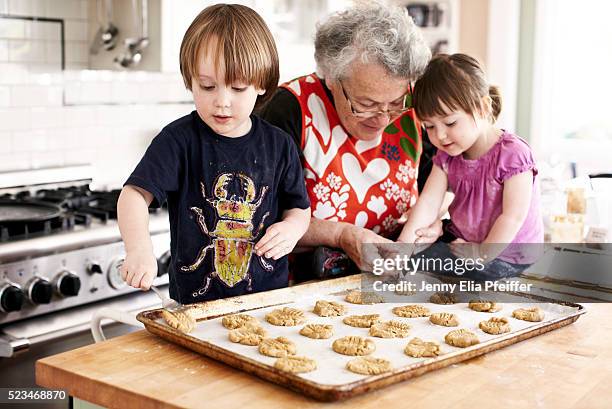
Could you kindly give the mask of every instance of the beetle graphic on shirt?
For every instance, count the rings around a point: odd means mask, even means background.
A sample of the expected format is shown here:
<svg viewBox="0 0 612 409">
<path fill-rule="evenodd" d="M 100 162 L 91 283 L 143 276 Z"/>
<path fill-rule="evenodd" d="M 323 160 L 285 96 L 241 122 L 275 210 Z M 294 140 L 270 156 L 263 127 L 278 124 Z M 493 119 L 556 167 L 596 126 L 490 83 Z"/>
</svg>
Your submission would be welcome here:
<svg viewBox="0 0 612 409">
<path fill-rule="evenodd" d="M 210 244 L 201 248 L 196 258 L 191 264 L 179 267 L 182 272 L 192 272 L 199 268 L 203 262 L 208 251 L 212 250 L 214 254 L 213 271 L 207 275 L 201 288 L 193 292 L 192 296 L 197 297 L 207 292 L 213 279 L 217 277 L 222 283 L 231 288 L 246 280 L 248 292 L 252 290 L 252 279 L 249 269 L 252 257 L 257 257 L 263 268 L 267 271 L 272 271 L 273 266 L 262 257 L 253 254 L 253 249 L 256 239 L 264 226 L 264 222 L 269 212 L 264 214 L 255 232 L 253 230 L 253 218 L 267 191 L 269 186 L 261 187 L 258 199 L 255 184 L 251 178 L 241 173 L 223 173 L 218 176 L 213 187 L 213 197 L 207 197 L 204 183 L 200 183 L 202 196 L 216 211 L 216 223 L 213 229 L 209 230 L 202 209 L 196 206 L 189 209 L 195 214 L 197 223 L 202 233 L 211 239 Z M 237 180 L 242 187 L 242 196 L 231 195 L 229 198 L 228 185 Z"/>
</svg>

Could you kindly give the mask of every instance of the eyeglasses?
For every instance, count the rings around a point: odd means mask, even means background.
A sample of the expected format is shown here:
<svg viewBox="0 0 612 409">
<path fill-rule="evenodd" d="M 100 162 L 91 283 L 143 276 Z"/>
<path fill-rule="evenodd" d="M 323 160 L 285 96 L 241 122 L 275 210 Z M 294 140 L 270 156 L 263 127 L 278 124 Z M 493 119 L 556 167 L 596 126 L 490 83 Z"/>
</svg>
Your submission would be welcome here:
<svg viewBox="0 0 612 409">
<path fill-rule="evenodd" d="M 402 99 L 401 106 L 403 107 L 400 109 L 382 110 L 373 111 L 365 109 L 361 110 L 355 109 L 355 105 L 359 105 L 356 103 L 351 101 L 351 99 L 348 95 L 341 81 L 338 81 L 344 96 L 347 101 L 352 114 L 354 116 L 358 118 L 368 119 L 380 115 L 388 115 L 392 118 L 397 117 L 407 111 L 412 107 L 407 106 L 408 95 L 412 95 L 412 87 L 410 83 L 409 87 L 409 93 L 405 94 Z"/>
</svg>

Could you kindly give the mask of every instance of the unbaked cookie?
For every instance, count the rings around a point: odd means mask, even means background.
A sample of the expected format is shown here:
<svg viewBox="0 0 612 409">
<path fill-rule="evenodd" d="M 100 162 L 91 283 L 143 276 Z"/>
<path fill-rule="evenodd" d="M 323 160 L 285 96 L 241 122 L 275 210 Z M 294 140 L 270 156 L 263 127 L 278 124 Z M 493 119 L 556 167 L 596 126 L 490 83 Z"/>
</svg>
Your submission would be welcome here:
<svg viewBox="0 0 612 409">
<path fill-rule="evenodd" d="M 316 314 L 322 317 L 331 317 L 344 315 L 346 312 L 346 307 L 342 304 L 332 301 L 328 301 L 320 300 L 317 301 L 313 310 Z"/>
<path fill-rule="evenodd" d="M 269 338 L 263 339 L 259 345 L 258 349 L 260 353 L 267 356 L 276 357 L 283 357 L 291 355 L 295 355 L 296 351 L 296 347 L 294 343 L 290 340 L 284 337 L 279 337 L 275 338 Z"/>
<path fill-rule="evenodd" d="M 169 326 L 178 330 L 184 333 L 188 333 L 192 331 L 195 327 L 196 323 L 195 319 L 190 315 L 183 311 L 179 310 L 173 311 L 169 311 L 165 309 L 162 309 L 161 314 L 163 318 Z"/>
<path fill-rule="evenodd" d="M 282 307 L 284 308 L 274 310 L 268 313 L 265 317 L 266 321 L 273 325 L 280 326 L 293 326 L 301 324 L 305 321 L 305 317 L 303 312 L 297 309 L 288 307 Z"/>
<path fill-rule="evenodd" d="M 317 365 L 315 360 L 306 357 L 298 356 L 286 356 L 288 357 L 283 357 L 276 360 L 274 367 L 281 370 L 290 372 L 295 373 L 300 373 L 309 372 L 313 371 L 317 369 Z"/>
<path fill-rule="evenodd" d="M 370 327 L 369 334 L 372 336 L 383 338 L 403 338 L 407 336 L 410 329 L 410 325 L 397 321 L 388 321 L 374 324 Z"/>
<path fill-rule="evenodd" d="M 447 292 L 437 292 L 430 297 L 430 302 L 437 304 L 441 304 L 445 305 L 458 303 L 457 302 L 457 298 L 454 294 Z"/>
<path fill-rule="evenodd" d="M 245 314 L 231 314 L 233 315 L 224 316 L 222 319 L 222 324 L 225 328 L 230 329 L 235 329 L 240 327 L 248 323 L 252 324 L 257 323 L 257 319 L 255 317 Z"/>
<path fill-rule="evenodd" d="M 359 356 L 368 355 L 375 351 L 376 347 L 373 341 L 370 339 L 358 336 L 346 336 L 338 339 L 333 342 L 332 347 L 334 351 L 344 355 Z"/>
<path fill-rule="evenodd" d="M 345 300 L 348 302 L 355 304 L 372 304 L 381 303 L 384 301 L 381 296 L 375 293 L 371 292 L 363 292 L 359 290 L 353 290 L 346 295 Z"/>
<path fill-rule="evenodd" d="M 406 355 L 417 358 L 424 357 L 434 357 L 440 355 L 441 352 L 439 344 L 435 342 L 424 341 L 416 337 L 410 340 L 404 351 Z"/>
<path fill-rule="evenodd" d="M 458 326 L 459 324 L 458 318 L 455 314 L 451 313 L 447 313 L 441 312 L 443 313 L 437 313 L 431 314 L 429 319 L 432 323 L 437 325 L 450 327 L 451 326 Z"/>
<path fill-rule="evenodd" d="M 262 328 L 256 325 L 251 325 L 247 324 L 235 329 L 229 331 L 229 337 L 230 341 L 241 344 L 246 345 L 254 346 L 259 345 L 266 335 L 266 331 Z"/>
<path fill-rule="evenodd" d="M 470 309 L 480 312 L 487 312 L 492 313 L 500 311 L 503 307 L 495 302 L 487 300 L 471 300 L 468 305 Z"/>
<path fill-rule="evenodd" d="M 463 348 L 471 346 L 479 343 L 478 337 L 470 331 L 466 329 L 458 329 L 449 332 L 445 337 L 445 342 L 452 346 L 459 347 Z"/>
<path fill-rule="evenodd" d="M 368 357 L 361 357 L 350 360 L 345 367 L 352 372 L 365 375 L 376 375 L 390 371 L 392 368 L 391 362 L 385 359 L 380 358 Z"/>
<path fill-rule="evenodd" d="M 299 333 L 304 336 L 315 339 L 326 339 L 330 338 L 333 334 L 333 326 L 325 324 L 307 324 L 301 329 Z"/>
<path fill-rule="evenodd" d="M 493 317 L 488 320 L 479 322 L 479 328 L 485 332 L 489 334 L 496 335 L 504 333 L 510 332 L 511 330 L 508 319 L 504 317 Z"/>
<path fill-rule="evenodd" d="M 393 308 L 392 311 L 395 315 L 402 317 L 411 318 L 423 317 L 427 317 L 431 315 L 431 313 L 429 309 L 425 307 L 420 305 L 413 304 L 411 305 L 407 305 Z"/>
<path fill-rule="evenodd" d="M 350 326 L 362 328 L 369 328 L 374 324 L 380 321 L 380 314 L 372 314 L 368 315 L 354 315 L 345 317 L 342 322 Z"/>
<path fill-rule="evenodd" d="M 534 307 L 530 308 L 520 308 L 516 310 L 512 314 L 514 318 L 521 320 L 533 322 L 539 322 L 543 320 L 544 314 L 542 310 L 538 307 Z"/>
</svg>

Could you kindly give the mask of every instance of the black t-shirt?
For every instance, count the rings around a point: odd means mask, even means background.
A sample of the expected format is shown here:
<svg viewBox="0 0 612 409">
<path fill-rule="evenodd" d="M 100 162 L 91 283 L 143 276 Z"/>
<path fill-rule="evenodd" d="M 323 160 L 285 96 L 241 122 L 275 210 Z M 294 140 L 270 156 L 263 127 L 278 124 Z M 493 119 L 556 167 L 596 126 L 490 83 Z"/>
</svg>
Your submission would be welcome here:
<svg viewBox="0 0 612 409">
<path fill-rule="evenodd" d="M 300 157 L 304 155 L 301 150 L 302 124 L 302 117 L 301 108 L 297 99 L 290 91 L 284 88 L 278 88 L 267 104 L 262 107 L 259 113 L 262 118 L 274 125 L 282 129 L 290 135 L 295 142 L 300 152 Z M 431 172 L 433 164 L 432 160 L 436 153 L 436 149 L 431 143 L 426 132 L 425 128 L 422 128 L 422 137 L 423 149 L 419 163 L 419 170 L 417 183 L 419 192 L 422 191 L 427 178 Z M 333 95 L 322 80 L 323 87 L 329 99 L 333 102 Z"/>
<path fill-rule="evenodd" d="M 170 296 L 183 304 L 284 287 L 288 284 L 287 256 L 275 261 L 257 256 L 252 248 L 263 235 L 267 227 L 281 220 L 283 211 L 294 208 L 306 209 L 310 207 L 297 150 L 286 133 L 251 114 L 252 128 L 246 135 L 236 138 L 220 136 L 204 123 L 195 111 L 167 125 L 154 139 L 134 171 L 125 184 L 139 186 L 154 195 L 153 208 L 167 200 L 170 220 L 171 239 Z"/>
</svg>

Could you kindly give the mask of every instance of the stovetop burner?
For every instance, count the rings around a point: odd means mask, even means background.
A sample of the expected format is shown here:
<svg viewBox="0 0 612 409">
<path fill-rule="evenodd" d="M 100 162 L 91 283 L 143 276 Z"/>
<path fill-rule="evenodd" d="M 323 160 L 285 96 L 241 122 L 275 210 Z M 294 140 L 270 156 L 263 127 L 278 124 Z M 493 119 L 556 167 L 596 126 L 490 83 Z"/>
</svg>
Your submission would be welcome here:
<svg viewBox="0 0 612 409">
<path fill-rule="evenodd" d="M 51 234 L 72 229 L 75 225 L 90 226 L 94 219 L 102 223 L 117 219 L 117 213 L 116 204 L 121 190 L 102 191 L 92 190 L 86 185 L 53 189 L 42 189 L 35 192 L 25 191 L 10 195 L 4 195 L 0 197 L 0 242 L 25 239 Z M 150 212 L 156 212 L 152 208 Z"/>
</svg>

